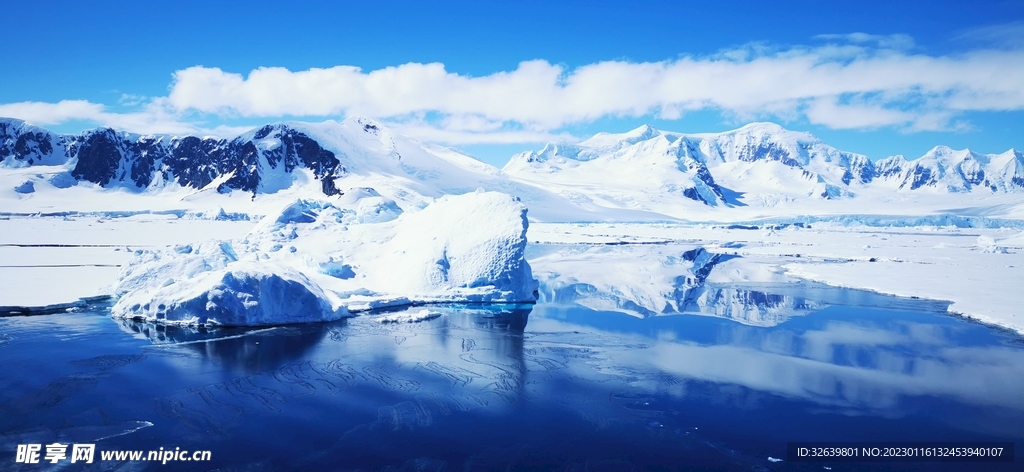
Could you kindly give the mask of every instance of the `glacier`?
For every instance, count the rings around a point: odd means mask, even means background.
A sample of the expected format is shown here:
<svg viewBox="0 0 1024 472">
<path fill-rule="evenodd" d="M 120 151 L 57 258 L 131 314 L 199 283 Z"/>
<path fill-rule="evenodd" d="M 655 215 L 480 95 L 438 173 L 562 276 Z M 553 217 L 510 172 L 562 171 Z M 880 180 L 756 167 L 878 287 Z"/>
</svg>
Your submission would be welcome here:
<svg viewBox="0 0 1024 472">
<path fill-rule="evenodd" d="M 417 212 L 399 212 L 395 203 L 366 188 L 360 198 L 331 202 L 320 200 L 296 200 L 266 217 L 241 240 L 209 241 L 193 245 L 178 245 L 160 250 L 139 250 L 121 270 L 112 291 L 117 298 L 112 310 L 113 316 L 161 323 L 191 325 L 253 326 L 336 320 L 356 312 L 384 307 L 444 302 L 513 303 L 536 301 L 537 283 L 524 256 L 528 224 L 526 207 L 517 198 L 501 193 L 480 191 L 458 196 L 443 196 Z"/>
</svg>

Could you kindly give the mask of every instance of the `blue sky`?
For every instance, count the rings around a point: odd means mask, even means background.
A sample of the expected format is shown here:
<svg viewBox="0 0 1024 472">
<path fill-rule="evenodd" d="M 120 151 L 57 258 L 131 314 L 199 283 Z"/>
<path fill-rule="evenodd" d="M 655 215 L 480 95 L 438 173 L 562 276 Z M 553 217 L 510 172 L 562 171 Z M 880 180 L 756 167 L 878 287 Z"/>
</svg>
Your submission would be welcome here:
<svg viewBox="0 0 1024 472">
<path fill-rule="evenodd" d="M 0 66 L 0 116 L 18 117 L 63 133 L 106 125 L 138 132 L 233 134 L 247 127 L 280 120 L 320 121 L 354 115 L 372 116 L 411 136 L 452 145 L 500 166 L 514 152 L 538 147 L 545 141 L 582 139 L 598 131 L 623 132 L 647 122 L 660 129 L 687 132 L 725 131 L 752 121 L 774 121 L 794 130 L 808 130 L 836 147 L 878 158 L 898 153 L 916 158 L 938 143 L 987 153 L 1024 148 L 1024 2 L 789 1 L 785 2 L 502 2 L 246 2 L 231 6 L 210 2 L 7 2 L 2 23 L 7 40 Z"/>
</svg>

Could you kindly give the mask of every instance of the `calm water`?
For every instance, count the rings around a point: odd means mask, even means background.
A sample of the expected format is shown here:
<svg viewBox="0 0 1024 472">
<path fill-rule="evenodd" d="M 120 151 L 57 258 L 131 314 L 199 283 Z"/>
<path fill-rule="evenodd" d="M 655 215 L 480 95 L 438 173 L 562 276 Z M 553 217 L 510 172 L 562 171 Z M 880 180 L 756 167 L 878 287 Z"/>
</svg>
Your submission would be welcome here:
<svg viewBox="0 0 1024 472">
<path fill-rule="evenodd" d="M 0 470 L 39 470 L 48 467 L 13 464 L 17 443 L 96 442 L 98 450 L 175 448 L 212 451 L 213 462 L 166 464 L 96 462 L 90 470 L 314 470 L 739 470 L 864 470 L 864 464 L 770 462 L 768 457 L 785 458 L 788 441 L 1012 441 L 1024 453 L 1024 345 L 1019 337 L 942 314 L 944 304 L 804 285 L 780 287 L 709 287 L 712 304 L 693 307 L 706 314 L 642 317 L 588 308 L 608 301 L 584 287 L 562 288 L 537 306 L 445 307 L 443 317 L 418 324 L 382 325 L 371 315 L 336 323 L 251 330 L 182 330 L 111 319 L 102 306 L 71 314 L 0 318 Z M 871 470 L 1020 470 L 1017 464 L 870 464 Z M 82 470 L 64 461 L 61 470 Z"/>
</svg>

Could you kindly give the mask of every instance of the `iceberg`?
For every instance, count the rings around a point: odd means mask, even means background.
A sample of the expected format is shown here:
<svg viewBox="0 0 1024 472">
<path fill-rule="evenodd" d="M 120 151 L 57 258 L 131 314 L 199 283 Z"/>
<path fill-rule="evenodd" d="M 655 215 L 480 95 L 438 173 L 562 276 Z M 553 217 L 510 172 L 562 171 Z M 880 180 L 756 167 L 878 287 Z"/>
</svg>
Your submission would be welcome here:
<svg viewBox="0 0 1024 472">
<path fill-rule="evenodd" d="M 369 189 L 361 189 L 352 197 L 327 201 L 298 199 L 262 219 L 244 239 L 229 241 L 215 241 L 138 252 L 121 270 L 113 289 L 117 301 L 112 309 L 113 316 L 167 324 L 193 325 L 254 326 L 337 320 L 359 311 L 383 307 L 432 303 L 527 303 L 536 301 L 538 284 L 524 256 L 528 224 L 526 206 L 516 198 L 503 193 L 479 191 L 462 195 L 440 197 L 417 212 L 403 212 L 395 203 Z"/>
</svg>

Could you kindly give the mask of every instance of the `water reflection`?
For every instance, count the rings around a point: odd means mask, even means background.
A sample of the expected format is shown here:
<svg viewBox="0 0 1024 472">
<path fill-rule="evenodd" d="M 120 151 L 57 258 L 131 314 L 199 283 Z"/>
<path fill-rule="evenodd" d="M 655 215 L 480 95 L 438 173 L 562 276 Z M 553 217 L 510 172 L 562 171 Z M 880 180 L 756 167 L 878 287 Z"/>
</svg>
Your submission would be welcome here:
<svg viewBox="0 0 1024 472">
<path fill-rule="evenodd" d="M 158 443 L 214 451 L 220 461 L 209 467 L 233 470 L 409 469 L 418 470 L 568 469 L 689 467 L 710 470 L 765 470 L 791 440 L 1024 440 L 1024 346 L 986 327 L 936 313 L 906 310 L 943 306 L 809 284 L 726 286 L 703 283 L 685 305 L 732 307 L 731 316 L 626 316 L 616 310 L 593 310 L 569 297 L 533 306 L 429 306 L 442 316 L 418 323 L 380 323 L 382 315 L 365 314 L 342 322 L 254 329 L 200 329 L 158 326 L 95 315 L 67 314 L 75 336 L 54 335 L 54 319 L 0 319 L 0 335 L 8 335 L 2 349 L 9 366 L 0 376 L 0 443 L 103 437 L 104 449 L 147 449 Z M 642 300 L 643 291 L 609 285 L 600 292 L 620 294 L 623 300 Z M 810 312 L 815 313 L 762 324 L 759 313 Z M 606 279 L 586 282 L 594 288 L 621 278 L 607 270 Z M 746 324 L 733 322 L 749 306 Z"/>
<path fill-rule="evenodd" d="M 447 384 L 468 386 L 475 385 L 480 389 L 473 392 L 477 395 L 497 396 L 503 403 L 514 404 L 519 396 L 527 374 L 524 358 L 524 334 L 533 305 L 429 306 L 430 311 L 440 312 L 443 316 L 426 322 L 401 324 L 379 324 L 373 314 L 352 319 L 344 343 L 324 346 L 324 354 L 363 363 L 400 366 L 421 385 Z"/>
<path fill-rule="evenodd" d="M 121 318 L 113 318 L 122 330 L 140 338 L 146 339 L 154 344 L 182 349 L 195 353 L 204 358 L 213 360 L 232 370 L 259 372 L 274 368 L 304 356 L 306 352 L 318 344 L 331 330 L 343 327 L 348 321 L 343 320 L 329 324 L 321 323 L 263 328 L 228 328 L 166 325 Z"/>
<path fill-rule="evenodd" d="M 906 413 L 906 403 L 915 398 L 935 397 L 982 406 L 1012 409 L 1018 417 L 1024 412 L 1024 351 L 1019 346 L 998 341 L 999 333 L 946 316 L 858 307 L 831 306 L 798 324 L 787 324 L 767 329 L 732 323 L 714 323 L 686 317 L 656 318 L 638 320 L 611 313 L 595 313 L 586 309 L 556 310 L 534 325 L 534 330 L 615 332 L 620 345 L 643 346 L 639 349 L 614 349 L 601 363 L 606 372 L 647 372 L 646 378 L 673 378 L 678 380 L 730 385 L 859 414 L 898 416 Z"/>
<path fill-rule="evenodd" d="M 615 311 L 642 318 L 664 315 L 689 314 L 718 317 L 753 326 L 769 327 L 778 325 L 795 316 L 803 316 L 831 305 L 892 308 L 925 311 L 945 311 L 949 302 L 897 298 L 861 290 L 840 289 L 812 282 L 796 281 L 789 283 L 736 283 L 724 284 L 708 282 L 708 278 L 722 263 L 738 257 L 730 255 L 712 253 L 700 247 L 677 245 L 653 246 L 577 247 L 548 248 L 545 254 L 530 261 L 540 282 L 540 302 L 564 305 L 578 305 L 601 311 Z M 756 272 L 762 267 L 738 265 L 730 268 L 740 280 L 761 278 L 757 273 L 739 273 L 746 270 Z M 600 261 L 603 270 L 594 270 L 595 261 Z"/>
</svg>

